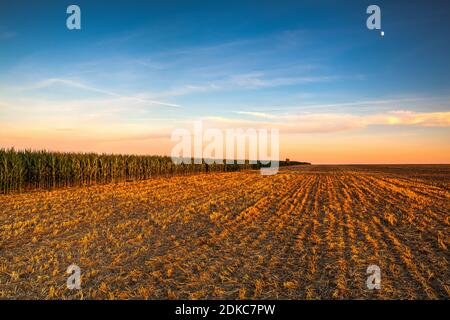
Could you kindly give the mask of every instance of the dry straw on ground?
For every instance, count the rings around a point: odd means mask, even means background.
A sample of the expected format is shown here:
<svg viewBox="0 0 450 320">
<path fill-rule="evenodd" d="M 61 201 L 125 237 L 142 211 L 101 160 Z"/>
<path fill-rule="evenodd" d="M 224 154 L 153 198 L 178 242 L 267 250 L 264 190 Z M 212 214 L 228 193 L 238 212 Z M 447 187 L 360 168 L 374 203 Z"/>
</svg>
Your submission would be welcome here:
<svg viewBox="0 0 450 320">
<path fill-rule="evenodd" d="M 72 188 L 0 196 L 0 298 L 97 299 L 230 299 L 332 299 L 353 298 L 386 299 L 450 298 L 449 246 L 450 166 L 312 166 L 283 169 L 278 175 L 263 177 L 256 171 L 202 174 L 190 176 L 164 177 L 138 182 Z M 71 263 L 80 266 L 82 274 L 82 289 L 71 291 L 66 288 L 66 269 Z M 366 286 L 366 267 L 371 264 L 377 264 L 382 270 L 381 290 L 368 290 Z"/>
</svg>

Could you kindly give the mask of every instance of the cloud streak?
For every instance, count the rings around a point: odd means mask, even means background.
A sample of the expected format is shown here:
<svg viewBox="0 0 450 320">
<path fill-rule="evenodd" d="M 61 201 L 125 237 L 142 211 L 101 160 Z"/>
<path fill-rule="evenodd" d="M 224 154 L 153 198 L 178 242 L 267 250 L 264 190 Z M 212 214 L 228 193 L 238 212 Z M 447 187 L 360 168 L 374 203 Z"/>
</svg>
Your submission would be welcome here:
<svg viewBox="0 0 450 320">
<path fill-rule="evenodd" d="M 274 77 L 269 75 L 265 75 L 262 71 L 257 73 L 232 75 L 225 79 L 224 80 L 212 81 L 205 83 L 184 85 L 160 92 L 150 93 L 145 96 L 160 98 L 164 98 L 178 96 L 182 96 L 199 93 L 204 93 L 222 91 L 245 90 L 254 90 L 268 88 L 280 87 L 311 83 L 332 81 L 339 78 L 336 76 L 331 76 L 279 77 Z"/>
<path fill-rule="evenodd" d="M 55 85 L 62 85 L 70 87 L 84 90 L 105 95 L 128 101 L 144 102 L 149 104 L 175 108 L 180 108 L 181 106 L 177 104 L 170 103 L 147 99 L 137 96 L 131 96 L 123 95 L 116 93 L 112 91 L 100 89 L 71 79 L 57 78 L 50 78 L 38 82 L 27 87 L 19 88 L 19 91 L 36 90 L 51 87 Z"/>
<path fill-rule="evenodd" d="M 277 128 L 286 133 L 328 133 L 360 129 L 375 125 L 392 126 L 440 127 L 450 127 L 450 112 L 419 112 L 408 110 L 393 110 L 385 112 L 363 115 L 359 115 L 340 113 L 291 114 L 277 115 L 267 113 L 239 111 L 234 113 L 249 116 L 251 119 L 241 119 L 221 117 L 208 117 L 205 119 L 211 123 L 209 125 L 225 126 L 223 125 L 258 128 L 260 127 L 273 128 Z"/>
</svg>

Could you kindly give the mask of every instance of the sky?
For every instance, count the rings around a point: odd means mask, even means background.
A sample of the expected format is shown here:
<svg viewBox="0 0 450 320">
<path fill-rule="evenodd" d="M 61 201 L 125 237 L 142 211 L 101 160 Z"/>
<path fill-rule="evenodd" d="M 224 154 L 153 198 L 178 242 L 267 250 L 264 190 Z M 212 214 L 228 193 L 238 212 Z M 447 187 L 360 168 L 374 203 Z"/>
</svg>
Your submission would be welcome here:
<svg viewBox="0 0 450 320">
<path fill-rule="evenodd" d="M 26 1 L 19 0 L 12 2 L 0 1 L 0 147 L 7 147 L 71 151 L 170 155 L 174 142 L 169 138 L 176 128 L 193 129 L 193 121 L 201 120 L 206 128 L 276 128 L 280 130 L 280 157 L 317 163 L 450 163 L 450 38 L 448 34 L 448 16 L 450 5 L 444 1 L 302 1 L 139 1 L 135 0 L 119 1 Z M 77 4 L 81 10 L 81 31 L 66 28 L 67 6 Z M 366 8 L 373 3 L 381 8 L 381 30 L 368 30 Z"/>
</svg>

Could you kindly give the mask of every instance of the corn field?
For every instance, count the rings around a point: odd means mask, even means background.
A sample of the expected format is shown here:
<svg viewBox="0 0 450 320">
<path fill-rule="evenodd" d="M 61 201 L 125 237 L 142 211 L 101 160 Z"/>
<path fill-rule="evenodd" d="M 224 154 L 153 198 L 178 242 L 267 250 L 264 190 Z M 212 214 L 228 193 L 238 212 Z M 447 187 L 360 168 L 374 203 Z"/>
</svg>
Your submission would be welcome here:
<svg viewBox="0 0 450 320">
<path fill-rule="evenodd" d="M 97 184 L 101 184 L 133 180 L 146 180 L 153 176 L 164 175 L 173 175 L 206 172 L 220 172 L 237 171 L 243 169 L 258 169 L 261 165 L 248 163 L 240 165 L 236 164 L 216 164 L 208 165 L 204 163 L 200 164 L 183 164 L 177 165 L 173 163 L 171 157 L 165 156 L 121 155 L 86 153 L 68 153 L 56 152 L 8 149 L 0 148 L 0 193 L 18 192 L 36 189 L 50 189 L 62 187 Z M 297 161 L 289 164 L 299 164 Z M 286 165 L 282 161 L 280 165 Z"/>
</svg>

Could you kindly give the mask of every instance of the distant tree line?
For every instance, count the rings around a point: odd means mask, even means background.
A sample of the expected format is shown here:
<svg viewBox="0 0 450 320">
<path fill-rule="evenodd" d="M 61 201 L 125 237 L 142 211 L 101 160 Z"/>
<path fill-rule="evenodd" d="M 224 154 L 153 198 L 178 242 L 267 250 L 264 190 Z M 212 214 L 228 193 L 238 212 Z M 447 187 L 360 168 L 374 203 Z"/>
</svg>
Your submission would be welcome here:
<svg viewBox="0 0 450 320">
<path fill-rule="evenodd" d="M 111 154 L 79 153 L 48 152 L 44 150 L 40 151 L 7 149 L 0 148 L 0 193 L 7 193 L 15 191 L 22 191 L 36 189 L 50 189 L 62 187 L 82 185 L 99 184 L 133 180 L 144 180 L 156 176 L 185 174 L 207 172 L 224 172 L 251 169 L 258 169 L 262 167 L 261 163 L 251 164 L 247 161 L 243 164 L 207 164 L 203 161 L 199 164 L 174 164 L 169 156 L 122 155 Z M 288 161 L 280 161 L 279 166 L 306 164 L 302 162 Z"/>
</svg>

